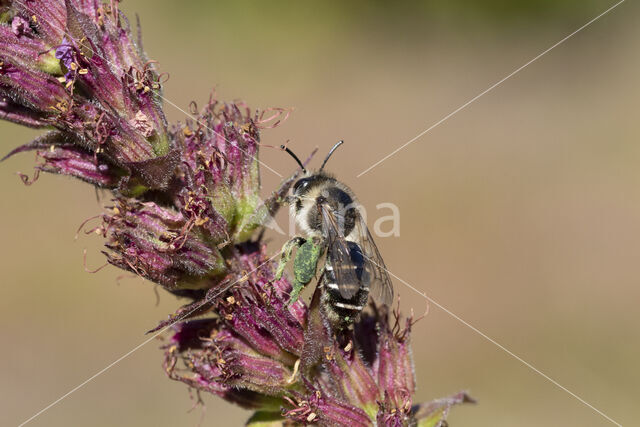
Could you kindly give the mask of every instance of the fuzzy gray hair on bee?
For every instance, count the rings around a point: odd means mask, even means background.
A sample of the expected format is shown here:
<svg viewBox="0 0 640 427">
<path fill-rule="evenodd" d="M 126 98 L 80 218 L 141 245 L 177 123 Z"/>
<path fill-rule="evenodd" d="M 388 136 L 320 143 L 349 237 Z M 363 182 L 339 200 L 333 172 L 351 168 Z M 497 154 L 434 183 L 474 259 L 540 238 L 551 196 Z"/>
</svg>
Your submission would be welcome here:
<svg viewBox="0 0 640 427">
<path fill-rule="evenodd" d="M 370 294 L 378 304 L 389 306 L 393 298 L 393 288 L 383 260 L 360 212 L 360 206 L 352 190 L 323 169 L 333 153 L 344 141 L 339 141 L 330 151 L 318 171 L 309 172 L 291 149 L 280 147 L 293 157 L 305 174 L 293 184 L 292 193 L 289 197 L 290 211 L 303 235 L 295 237 L 284 245 L 277 277 L 281 276 L 294 248 L 298 247 L 294 261 L 294 280 L 290 303 L 294 302 L 302 289 L 316 274 L 319 260 L 325 255 L 318 285 L 321 291 L 320 305 L 330 322 L 340 329 L 350 327 L 367 304 Z"/>
</svg>

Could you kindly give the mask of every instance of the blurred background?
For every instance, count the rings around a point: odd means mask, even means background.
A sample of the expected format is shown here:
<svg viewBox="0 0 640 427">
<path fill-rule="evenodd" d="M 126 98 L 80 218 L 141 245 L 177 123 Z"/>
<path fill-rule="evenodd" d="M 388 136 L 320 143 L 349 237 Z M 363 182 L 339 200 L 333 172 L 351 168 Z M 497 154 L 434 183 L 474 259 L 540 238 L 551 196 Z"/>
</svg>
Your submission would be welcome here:
<svg viewBox="0 0 640 427">
<path fill-rule="evenodd" d="M 330 169 L 353 188 L 373 220 L 389 211 L 375 211 L 377 203 L 395 203 L 401 211 L 400 236 L 376 239 L 390 270 L 620 423 L 631 426 L 638 417 L 640 302 L 640 123 L 637 116 L 640 108 L 640 5 L 629 0 L 362 177 L 356 175 L 614 4 L 614 0 L 531 0 L 526 2 L 453 0 L 395 3 L 382 1 L 248 2 L 127 0 L 121 7 L 129 17 L 141 16 L 146 52 L 171 74 L 164 96 L 185 109 L 192 99 L 203 104 L 214 86 L 220 99 L 243 99 L 254 108 L 295 107 L 291 117 L 278 128 L 263 132 L 263 143 L 277 145 L 286 141 L 301 157 L 320 146 L 316 165 L 338 138 L 347 141 L 330 162 Z M 0 190 L 2 194 L 0 320 L 4 344 L 0 364 L 0 425 L 20 423 L 146 339 L 144 333 L 180 305 L 180 301 L 149 284 L 110 267 L 91 275 L 83 270 L 83 251 L 86 247 L 88 269 L 103 265 L 100 238 L 75 234 L 82 221 L 102 211 L 93 188 L 63 177 L 45 175 L 33 186 L 25 187 L 14 172 L 32 173 L 33 157 L 26 153 L 0 164 Z M 454 408 L 449 419 L 451 426 L 610 426 L 608 421 L 432 304 L 428 315 L 416 325 L 413 337 L 419 403 L 467 389 L 480 403 Z M 34 426 L 94 425 L 197 426 L 202 414 L 185 386 L 164 377 L 159 342 L 151 342 L 32 422 Z M 250 413 L 205 395 L 204 425 L 241 425 Z M 0 122 L 3 153 L 39 133 Z M 264 148 L 261 160 L 285 176 L 295 168 L 292 159 L 277 150 Z M 423 298 L 395 280 L 405 311 L 425 312 L 427 305 Z M 275 188 L 280 178 L 263 168 L 264 194 Z M 184 114 L 167 104 L 166 112 L 171 121 L 184 120 Z M 285 238 L 271 232 L 273 253 Z M 284 230 L 288 223 L 285 215 L 278 218 Z"/>
</svg>

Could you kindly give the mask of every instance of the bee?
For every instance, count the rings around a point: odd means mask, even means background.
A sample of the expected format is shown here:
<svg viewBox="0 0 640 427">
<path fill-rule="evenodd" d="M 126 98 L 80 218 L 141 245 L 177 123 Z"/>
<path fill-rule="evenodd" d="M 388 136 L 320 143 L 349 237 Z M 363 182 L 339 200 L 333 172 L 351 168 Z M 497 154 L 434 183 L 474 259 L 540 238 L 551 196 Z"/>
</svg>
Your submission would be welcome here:
<svg viewBox="0 0 640 427">
<path fill-rule="evenodd" d="M 294 153 L 286 147 L 281 146 L 298 164 L 305 174 L 293 184 L 292 193 L 287 200 L 290 206 L 290 211 L 303 235 L 295 237 L 285 244 L 276 277 L 280 278 L 294 248 L 297 248 L 293 269 L 294 274 L 293 287 L 289 303 L 296 302 L 300 292 L 316 275 L 319 261 L 323 260 L 318 286 L 320 290 L 320 305 L 329 321 L 335 326 L 341 329 L 350 327 L 365 307 L 370 295 L 380 305 L 390 306 L 393 298 L 393 288 L 383 260 L 361 214 L 360 206 L 352 190 L 323 169 L 333 153 L 344 141 L 339 141 L 329 152 L 318 171 L 309 172 Z"/>
</svg>

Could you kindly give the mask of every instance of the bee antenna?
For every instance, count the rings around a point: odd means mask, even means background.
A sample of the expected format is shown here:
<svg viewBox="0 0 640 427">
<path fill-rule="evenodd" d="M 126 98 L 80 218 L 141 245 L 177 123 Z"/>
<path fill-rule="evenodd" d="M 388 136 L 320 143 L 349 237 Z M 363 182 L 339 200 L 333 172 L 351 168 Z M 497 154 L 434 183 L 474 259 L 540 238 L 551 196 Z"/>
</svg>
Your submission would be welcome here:
<svg viewBox="0 0 640 427">
<path fill-rule="evenodd" d="M 284 145 L 281 145 L 280 148 L 288 153 L 298 164 L 304 173 L 308 172 L 307 171 L 304 166 L 302 162 L 300 160 L 289 148 Z"/>
<path fill-rule="evenodd" d="M 345 142 L 342 139 L 335 144 L 329 152 L 324 161 L 320 169 L 320 171 L 322 171 L 327 162 L 337 148 Z"/>
</svg>

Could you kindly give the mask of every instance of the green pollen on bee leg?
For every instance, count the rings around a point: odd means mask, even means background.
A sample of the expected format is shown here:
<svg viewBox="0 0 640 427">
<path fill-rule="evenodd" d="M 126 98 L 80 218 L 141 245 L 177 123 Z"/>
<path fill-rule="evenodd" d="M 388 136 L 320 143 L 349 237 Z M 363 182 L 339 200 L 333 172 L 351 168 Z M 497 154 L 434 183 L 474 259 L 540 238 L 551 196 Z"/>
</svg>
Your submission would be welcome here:
<svg viewBox="0 0 640 427">
<path fill-rule="evenodd" d="M 295 281 L 294 280 L 292 291 L 290 294 L 290 297 L 287 303 L 287 306 L 291 306 L 292 304 L 296 302 L 302 289 L 303 289 L 305 284 Z"/>
</svg>

